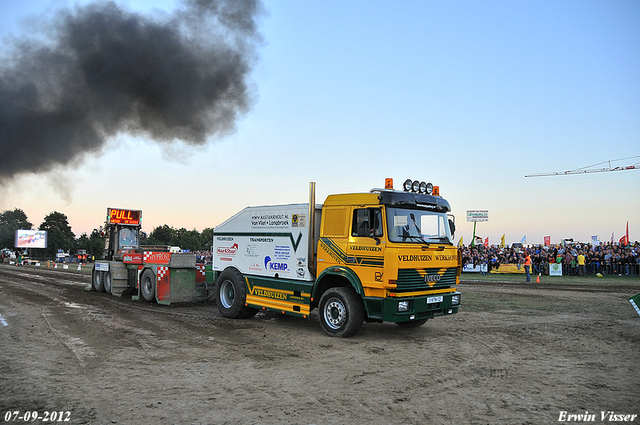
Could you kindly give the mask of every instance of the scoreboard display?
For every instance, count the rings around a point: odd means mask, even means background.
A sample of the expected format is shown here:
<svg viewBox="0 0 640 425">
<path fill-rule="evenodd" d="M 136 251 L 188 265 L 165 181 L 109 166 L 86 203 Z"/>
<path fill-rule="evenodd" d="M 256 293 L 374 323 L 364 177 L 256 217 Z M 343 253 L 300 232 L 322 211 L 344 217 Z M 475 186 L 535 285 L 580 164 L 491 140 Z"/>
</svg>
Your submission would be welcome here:
<svg viewBox="0 0 640 425">
<path fill-rule="evenodd" d="M 116 224 L 136 226 L 141 224 L 141 220 L 142 210 L 129 210 L 112 208 L 108 208 L 107 213 L 107 224 Z"/>
</svg>

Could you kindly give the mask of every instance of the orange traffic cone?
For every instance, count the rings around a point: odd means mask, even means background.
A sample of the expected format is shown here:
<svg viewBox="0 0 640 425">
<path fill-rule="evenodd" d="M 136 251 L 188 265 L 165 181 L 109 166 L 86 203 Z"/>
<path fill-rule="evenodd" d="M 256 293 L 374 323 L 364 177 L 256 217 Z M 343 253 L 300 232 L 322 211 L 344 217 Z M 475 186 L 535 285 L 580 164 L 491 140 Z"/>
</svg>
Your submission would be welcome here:
<svg viewBox="0 0 640 425">
<path fill-rule="evenodd" d="M 538 274 L 537 276 L 536 283 L 540 283 L 540 275 Z"/>
</svg>

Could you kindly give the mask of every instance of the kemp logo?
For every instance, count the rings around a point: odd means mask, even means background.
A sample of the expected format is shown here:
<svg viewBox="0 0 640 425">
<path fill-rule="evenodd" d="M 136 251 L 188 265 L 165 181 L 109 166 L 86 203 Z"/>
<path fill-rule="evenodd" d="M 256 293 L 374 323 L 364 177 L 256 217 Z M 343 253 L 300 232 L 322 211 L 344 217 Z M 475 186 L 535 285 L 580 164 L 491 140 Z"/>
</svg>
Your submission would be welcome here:
<svg viewBox="0 0 640 425">
<path fill-rule="evenodd" d="M 227 255 L 234 256 L 236 253 L 238 249 L 238 245 L 239 244 L 235 243 L 230 247 L 218 247 L 217 250 L 217 254 L 220 255 Z"/>
<path fill-rule="evenodd" d="M 265 270 L 269 271 L 273 271 L 288 272 L 288 263 L 272 262 L 271 256 L 266 256 L 264 261 L 265 269 Z"/>
</svg>

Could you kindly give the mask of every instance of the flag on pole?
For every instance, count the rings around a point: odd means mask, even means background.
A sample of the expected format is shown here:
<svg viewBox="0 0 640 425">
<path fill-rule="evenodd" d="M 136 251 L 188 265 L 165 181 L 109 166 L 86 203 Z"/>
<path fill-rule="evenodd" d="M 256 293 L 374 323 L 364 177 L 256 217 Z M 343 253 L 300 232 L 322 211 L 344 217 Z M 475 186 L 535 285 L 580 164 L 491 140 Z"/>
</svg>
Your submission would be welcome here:
<svg viewBox="0 0 640 425">
<path fill-rule="evenodd" d="M 462 248 L 463 246 L 463 237 L 462 235 L 459 241 L 457 246 L 459 247 L 457 248 Z"/>
<path fill-rule="evenodd" d="M 489 242 L 489 238 L 487 237 L 484 242 L 484 247 L 488 247 L 489 245 L 488 240 Z"/>
<path fill-rule="evenodd" d="M 504 248 L 505 246 L 505 234 L 503 234 L 501 238 L 500 248 Z"/>
<path fill-rule="evenodd" d="M 622 245 L 629 245 L 628 226 L 628 220 L 626 226 L 626 231 L 622 238 L 619 240 L 619 244 Z"/>
<path fill-rule="evenodd" d="M 628 223 L 628 220 L 626 224 L 625 241 L 625 245 L 629 245 L 630 241 L 629 240 Z"/>
<path fill-rule="evenodd" d="M 614 242 L 614 232 L 612 232 L 611 239 L 611 244 L 615 243 Z"/>
<path fill-rule="evenodd" d="M 551 237 L 549 236 L 544 236 L 544 245 L 546 246 L 550 246 L 551 242 Z"/>
<path fill-rule="evenodd" d="M 520 243 L 525 244 L 526 244 L 526 235 L 521 239 Z"/>
</svg>

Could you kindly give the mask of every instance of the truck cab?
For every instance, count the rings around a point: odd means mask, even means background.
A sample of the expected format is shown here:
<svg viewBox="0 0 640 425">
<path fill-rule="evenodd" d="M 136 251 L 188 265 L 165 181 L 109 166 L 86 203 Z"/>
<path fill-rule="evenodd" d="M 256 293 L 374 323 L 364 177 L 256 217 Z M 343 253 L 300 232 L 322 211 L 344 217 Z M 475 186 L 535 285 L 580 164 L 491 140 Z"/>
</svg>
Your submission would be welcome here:
<svg viewBox="0 0 640 425">
<path fill-rule="evenodd" d="M 366 321 L 390 321 L 406 327 L 420 326 L 430 318 L 456 313 L 460 304 L 460 295 L 455 288 L 459 280 L 461 266 L 457 248 L 453 244 L 454 221 L 448 215 L 450 208 L 447 201 L 433 193 L 379 189 L 369 193 L 330 195 L 324 203 L 317 255 L 318 283 L 316 293 L 323 294 L 329 288 L 336 285 L 350 286 L 361 299 Z M 336 300 L 334 309 L 326 308 L 319 297 L 315 295 L 313 307 L 318 306 L 322 314 L 328 315 L 325 325 L 338 327 L 343 302 Z"/>
</svg>

